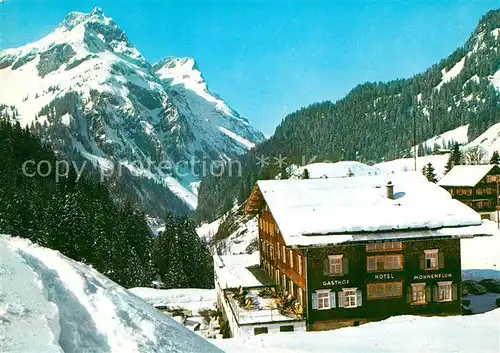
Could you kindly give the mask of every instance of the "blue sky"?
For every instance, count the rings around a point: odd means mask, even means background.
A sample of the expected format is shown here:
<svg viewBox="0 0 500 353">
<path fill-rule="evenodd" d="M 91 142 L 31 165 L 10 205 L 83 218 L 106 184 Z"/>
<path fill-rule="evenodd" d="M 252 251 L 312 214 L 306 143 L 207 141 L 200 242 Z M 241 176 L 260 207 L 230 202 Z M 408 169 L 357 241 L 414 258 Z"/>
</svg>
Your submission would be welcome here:
<svg viewBox="0 0 500 353">
<path fill-rule="evenodd" d="M 0 48 L 16 47 L 38 39 L 53 30 L 69 11 L 89 12 L 95 6 L 100 6 L 106 15 L 114 18 L 133 43 L 151 63 L 167 56 L 190 56 L 195 58 L 212 91 L 217 92 L 235 109 L 251 121 L 254 126 L 269 135 L 286 115 L 301 107 L 318 101 L 339 99 L 356 85 L 368 81 L 382 81 L 409 76 L 424 70 L 444 57 L 463 44 L 485 12 L 499 7 L 497 1 L 381 1 L 194 1 L 105 1 L 93 0 L 37 1 L 5 0 L 0 5 Z"/>
</svg>

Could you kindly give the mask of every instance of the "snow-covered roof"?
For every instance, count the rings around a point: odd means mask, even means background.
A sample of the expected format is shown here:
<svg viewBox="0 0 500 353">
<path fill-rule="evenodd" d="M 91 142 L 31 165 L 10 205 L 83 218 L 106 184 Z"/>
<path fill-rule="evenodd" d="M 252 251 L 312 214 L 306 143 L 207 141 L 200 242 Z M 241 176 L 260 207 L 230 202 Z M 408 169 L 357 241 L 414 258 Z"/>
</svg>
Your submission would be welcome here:
<svg viewBox="0 0 500 353">
<path fill-rule="evenodd" d="M 429 182 L 420 173 L 408 172 L 387 176 L 377 176 L 323 179 L 295 180 L 266 180 L 258 181 L 258 190 L 267 204 L 282 234 L 287 246 L 301 246 L 334 244 L 375 239 L 388 239 L 401 237 L 412 238 L 452 236 L 457 237 L 492 234 L 482 223 L 479 215 L 473 210 L 459 201 L 452 199 L 448 192 L 435 184 Z M 386 184 L 390 181 L 394 186 L 394 199 L 387 198 Z"/>
<path fill-rule="evenodd" d="M 452 168 L 438 183 L 438 185 L 443 186 L 468 186 L 472 187 L 476 185 L 495 165 L 457 165 Z"/>
<path fill-rule="evenodd" d="M 215 289 L 182 288 L 170 289 L 159 289 L 143 287 L 136 287 L 128 289 L 132 293 L 155 307 L 181 307 L 189 310 L 196 311 L 200 309 L 213 307 L 216 300 L 216 293 Z"/>
<path fill-rule="evenodd" d="M 262 278 L 257 278 L 256 274 L 261 273 L 266 278 L 265 273 L 259 268 L 260 261 L 258 252 L 254 252 L 253 254 L 229 255 L 214 255 L 215 270 L 218 283 L 223 289 L 228 288 L 236 288 L 241 287 L 245 288 L 262 287 L 270 284 L 262 281 Z"/>
</svg>

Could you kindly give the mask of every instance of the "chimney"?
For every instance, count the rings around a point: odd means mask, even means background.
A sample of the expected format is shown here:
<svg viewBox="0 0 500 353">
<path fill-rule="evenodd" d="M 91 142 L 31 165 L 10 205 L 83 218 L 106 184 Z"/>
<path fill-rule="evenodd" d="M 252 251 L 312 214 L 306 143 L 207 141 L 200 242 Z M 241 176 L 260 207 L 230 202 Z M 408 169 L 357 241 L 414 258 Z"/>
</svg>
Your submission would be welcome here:
<svg viewBox="0 0 500 353">
<path fill-rule="evenodd" d="M 389 181 L 386 186 L 386 194 L 387 198 L 393 200 L 394 198 L 394 186 L 391 181 Z"/>
</svg>

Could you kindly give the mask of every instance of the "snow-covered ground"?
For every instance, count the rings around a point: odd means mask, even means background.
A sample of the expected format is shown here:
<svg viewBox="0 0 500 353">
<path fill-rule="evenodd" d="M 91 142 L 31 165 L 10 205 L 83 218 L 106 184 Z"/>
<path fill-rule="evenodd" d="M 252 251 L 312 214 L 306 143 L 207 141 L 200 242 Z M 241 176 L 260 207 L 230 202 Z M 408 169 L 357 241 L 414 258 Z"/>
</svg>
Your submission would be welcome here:
<svg viewBox="0 0 500 353">
<path fill-rule="evenodd" d="M 458 62 L 448 71 L 445 68 L 441 71 L 443 76 L 441 81 L 435 88 L 438 90 L 445 84 L 450 81 L 458 75 L 462 70 L 464 66 L 465 62 L 465 57 L 464 57 Z"/>
<path fill-rule="evenodd" d="M 460 145 L 467 144 L 468 140 L 468 130 L 469 124 L 467 124 L 454 129 L 450 130 L 426 140 L 422 145 L 429 148 L 433 148 L 436 146 L 439 148 L 447 148 L 448 144 L 456 142 L 460 144 Z"/>
<path fill-rule="evenodd" d="M 216 297 L 216 293 L 215 289 L 199 289 L 193 288 L 171 289 L 161 290 L 159 289 L 139 287 L 128 289 L 134 294 L 155 307 L 161 307 L 182 308 L 193 312 L 194 315 L 205 309 L 215 309 Z"/>
<path fill-rule="evenodd" d="M 256 242 L 258 237 L 258 225 L 256 217 L 244 215 L 242 206 L 234 205 L 236 206 L 222 217 L 210 223 L 204 223 L 197 228 L 197 232 L 200 237 L 211 243 L 221 226 L 230 228 L 230 233 L 227 237 L 216 242 L 214 251 L 220 254 L 244 254 L 256 251 L 250 245 Z"/>
<path fill-rule="evenodd" d="M 144 353 L 173 352 L 220 352 L 214 346 L 173 320 L 156 310 L 152 306 L 89 267 L 69 259 L 58 252 L 33 245 L 27 240 L 0 235 L 0 275 L 1 279 L 0 298 L 0 351 L 12 353 L 37 353 L 100 352 L 125 353 L 140 352 Z"/>
<path fill-rule="evenodd" d="M 369 165 L 354 161 L 342 161 L 334 163 L 322 162 L 314 163 L 299 167 L 295 166 L 291 166 L 291 179 L 298 178 L 302 176 L 304 169 L 307 169 L 311 179 L 316 178 L 330 178 L 354 176 L 362 176 L 377 175 L 386 172 L 375 166 L 369 166 Z"/>
<path fill-rule="evenodd" d="M 430 162 L 433 166 L 437 175 L 438 180 L 443 176 L 445 168 L 446 163 L 449 157 L 448 153 L 442 155 L 433 155 L 418 157 L 417 160 L 417 171 L 421 171 L 424 166 Z M 383 170 L 390 171 L 396 173 L 405 172 L 414 170 L 414 158 L 402 158 L 398 159 L 375 164 L 375 166 Z"/>
<path fill-rule="evenodd" d="M 162 290 L 158 289 L 138 287 L 128 290 L 153 306 L 157 308 L 177 322 L 181 323 L 187 328 L 195 332 L 203 338 L 215 338 L 219 336 L 220 327 L 216 315 L 217 310 L 216 303 L 216 293 L 215 289 L 197 289 L 193 288 L 171 289 Z"/>
<path fill-rule="evenodd" d="M 500 279 L 500 231 L 497 231 L 493 237 L 478 237 L 467 239 L 461 239 L 461 258 L 463 278 L 468 279 L 496 278 Z M 496 223 L 489 221 L 494 229 L 497 227 Z"/>
<path fill-rule="evenodd" d="M 478 137 L 467 145 L 466 148 L 472 147 L 478 145 L 482 147 L 486 150 L 489 158 L 494 151 L 500 151 L 500 122 L 491 127 Z"/>
<path fill-rule="evenodd" d="M 217 232 L 220 225 L 221 219 L 218 219 L 210 223 L 204 223 L 202 224 L 198 227 L 196 229 L 198 236 L 203 239 L 212 239 L 215 235 Z"/>
<path fill-rule="evenodd" d="M 356 353 L 377 352 L 390 353 L 412 352 L 469 353 L 473 352 L 490 353 L 498 353 L 500 348 L 500 308 L 488 313 L 470 316 L 434 317 L 400 316 L 390 318 L 384 321 L 330 331 L 316 332 L 302 332 L 267 334 L 252 337 L 244 340 L 238 339 L 212 340 L 212 342 L 227 352 L 249 353 L 262 352 L 284 353 L 299 352 L 329 352 Z"/>
</svg>

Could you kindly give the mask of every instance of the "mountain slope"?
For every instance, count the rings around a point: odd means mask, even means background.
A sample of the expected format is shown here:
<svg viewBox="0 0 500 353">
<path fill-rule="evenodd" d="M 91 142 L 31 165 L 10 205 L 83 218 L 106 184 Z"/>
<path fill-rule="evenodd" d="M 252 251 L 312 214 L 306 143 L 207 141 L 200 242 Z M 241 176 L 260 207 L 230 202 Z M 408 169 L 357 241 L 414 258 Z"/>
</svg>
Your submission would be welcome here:
<svg viewBox="0 0 500 353">
<path fill-rule="evenodd" d="M 196 197 L 190 183 L 197 182 L 200 166 L 192 160 L 231 160 L 247 150 L 250 146 L 263 140 L 263 136 L 229 108 L 211 107 L 213 100 L 209 94 L 191 91 L 183 96 L 175 89 L 176 79 L 185 80 L 186 72 L 171 71 L 171 80 L 162 80 L 114 21 L 97 8 L 90 13 L 71 12 L 54 31 L 40 40 L 16 49 L 8 49 L 0 52 L 0 104 L 15 107 L 15 119 L 24 126 L 30 126 L 47 141 L 68 157 L 78 154 L 109 175 L 126 174 L 126 184 L 140 203 L 156 208 L 165 208 L 165 199 L 154 199 L 158 189 L 171 196 L 166 208 L 182 211 L 196 207 Z M 193 106 L 204 107 L 197 110 L 189 109 Z M 186 205 L 174 200 L 179 197 Z"/>
<path fill-rule="evenodd" d="M 193 58 L 184 58 L 168 57 L 153 66 L 157 74 L 168 86 L 167 91 L 183 115 L 187 117 L 192 129 L 197 131 L 197 141 L 199 145 L 207 144 L 215 146 L 221 143 L 223 147 L 229 146 L 240 154 L 255 146 L 255 142 L 263 142 L 262 133 L 251 128 L 248 121 L 240 116 L 237 112 L 227 105 L 225 101 L 217 95 L 210 92 L 208 86 Z M 222 152 L 230 156 L 235 154 L 230 150 Z M 212 124 L 205 124 L 209 120 Z"/>
<path fill-rule="evenodd" d="M 468 125 L 467 140 L 471 141 L 500 121 L 499 96 L 500 58 L 500 9 L 486 13 L 466 43 L 440 62 L 422 73 L 407 79 L 400 79 L 385 83 L 367 83 L 357 86 L 345 97 L 335 103 L 327 102 L 317 103 L 288 115 L 277 129 L 272 137 L 241 158 L 243 173 L 242 178 L 230 177 L 228 172 L 221 177 L 206 177 L 199 187 L 199 206 L 197 212 L 198 220 L 212 220 L 222 215 L 233 206 L 235 196 L 240 204 L 248 194 L 256 179 L 276 175 L 281 167 L 274 158 L 286 156 L 286 163 L 302 164 L 327 160 L 333 161 L 350 160 L 375 163 L 407 156 L 413 144 L 413 117 L 416 123 L 416 142 L 420 144 L 442 133 Z M 270 166 L 262 170 L 262 156 L 269 157 Z"/>
<path fill-rule="evenodd" d="M 2 328 L 2 339 L 0 343 L 0 351 L 19 353 L 35 352 L 39 353 L 86 352 L 134 353 L 171 352 L 222 352 L 216 347 L 152 307 L 141 299 L 94 270 L 81 263 L 76 262 L 52 250 L 33 245 L 29 241 L 0 234 L 0 250 L 2 281 L 2 294 L 0 298 L 0 321 Z"/>
</svg>

